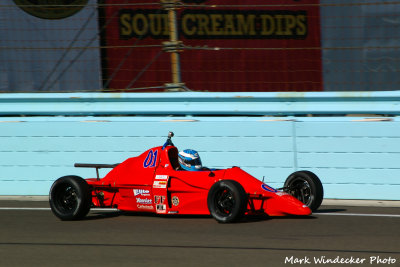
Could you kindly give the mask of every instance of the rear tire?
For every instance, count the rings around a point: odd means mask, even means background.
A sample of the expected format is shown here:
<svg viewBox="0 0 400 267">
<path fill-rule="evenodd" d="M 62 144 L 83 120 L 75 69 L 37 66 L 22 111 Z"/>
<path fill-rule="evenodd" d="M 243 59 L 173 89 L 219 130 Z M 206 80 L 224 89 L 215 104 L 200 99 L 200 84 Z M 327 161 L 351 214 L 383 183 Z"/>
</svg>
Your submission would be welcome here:
<svg viewBox="0 0 400 267">
<path fill-rule="evenodd" d="M 49 201 L 51 209 L 55 216 L 56 216 L 62 220 L 77 220 L 81 219 L 87 215 L 90 209 L 92 203 L 92 199 L 91 192 L 90 188 L 86 181 L 82 178 L 77 176 L 65 176 L 56 180 L 51 187 L 49 197 Z"/>
<path fill-rule="evenodd" d="M 234 222 L 240 220 L 243 216 L 246 210 L 247 206 L 248 198 L 246 193 L 242 186 L 237 182 L 233 180 L 221 180 L 213 185 L 209 191 L 207 200 L 208 208 L 211 214 L 218 222 L 223 223 L 229 223 Z"/>
<path fill-rule="evenodd" d="M 285 191 L 295 197 L 310 208 L 313 211 L 317 210 L 320 206 L 322 202 L 324 193 L 322 184 L 319 178 L 313 173 L 309 171 L 298 171 L 291 174 L 286 180 L 284 185 Z"/>
</svg>

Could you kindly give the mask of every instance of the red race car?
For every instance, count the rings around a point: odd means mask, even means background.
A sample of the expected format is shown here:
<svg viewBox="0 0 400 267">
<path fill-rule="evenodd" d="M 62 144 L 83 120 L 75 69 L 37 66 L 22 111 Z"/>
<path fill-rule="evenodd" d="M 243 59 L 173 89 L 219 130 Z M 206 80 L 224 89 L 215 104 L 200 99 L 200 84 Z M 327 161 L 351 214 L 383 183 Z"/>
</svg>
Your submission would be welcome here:
<svg viewBox="0 0 400 267">
<path fill-rule="evenodd" d="M 265 214 L 271 216 L 300 215 L 309 215 L 320 206 L 323 198 L 323 187 L 318 177 L 310 171 L 301 171 L 295 172 L 288 177 L 283 188 L 276 190 L 237 167 L 225 169 L 210 169 L 202 167 L 197 152 L 188 149 L 180 153 L 170 140 L 174 133 L 170 132 L 166 143 L 162 146 L 151 148 L 139 156 L 130 158 L 119 164 L 75 164 L 75 167 L 87 167 L 96 168 L 97 178 L 84 179 L 77 176 L 64 176 L 56 180 L 51 187 L 49 200 L 52 212 L 62 220 L 76 220 L 84 218 L 88 213 L 91 207 L 100 208 L 116 208 L 121 211 L 138 212 L 147 212 L 159 214 L 200 215 L 212 215 L 218 222 L 227 223 L 238 221 L 245 215 Z M 104 178 L 99 178 L 98 172 L 99 168 L 113 168 Z"/>
</svg>

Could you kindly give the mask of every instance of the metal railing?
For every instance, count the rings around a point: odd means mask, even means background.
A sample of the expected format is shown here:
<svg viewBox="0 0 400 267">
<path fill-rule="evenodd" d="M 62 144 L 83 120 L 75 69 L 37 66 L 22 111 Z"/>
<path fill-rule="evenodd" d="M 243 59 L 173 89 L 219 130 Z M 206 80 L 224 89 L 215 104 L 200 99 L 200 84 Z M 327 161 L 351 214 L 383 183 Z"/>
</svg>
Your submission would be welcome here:
<svg viewBox="0 0 400 267">
<path fill-rule="evenodd" d="M 0 87 L 1 93 L 24 92 L 125 92 L 131 91 L 150 92 L 173 91 L 287 91 L 383 91 L 400 90 L 399 62 L 400 54 L 400 27 L 397 21 L 400 1 L 367 1 L 353 0 L 345 1 L 317 0 L 284 2 L 255 0 L 248 2 L 215 0 L 195 1 L 161 0 L 139 2 L 128 0 L 90 0 L 82 4 L 36 4 L 24 5 L 17 1 L 0 5 L 0 18 L 2 22 L 0 48 Z M 65 18 L 53 19 L 64 14 Z"/>
</svg>

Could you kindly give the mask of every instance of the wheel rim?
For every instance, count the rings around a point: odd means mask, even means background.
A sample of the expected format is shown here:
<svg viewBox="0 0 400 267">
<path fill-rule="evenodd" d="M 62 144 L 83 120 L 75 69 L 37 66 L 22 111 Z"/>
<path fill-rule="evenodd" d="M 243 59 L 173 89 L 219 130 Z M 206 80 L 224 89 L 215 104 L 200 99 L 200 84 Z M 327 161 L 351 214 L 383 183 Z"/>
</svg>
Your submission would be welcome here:
<svg viewBox="0 0 400 267">
<path fill-rule="evenodd" d="M 56 199 L 57 206 L 64 212 L 72 212 L 77 208 L 78 202 L 78 198 L 77 193 L 74 187 L 71 186 L 66 184 L 67 185 L 60 186 L 55 195 Z"/>
<path fill-rule="evenodd" d="M 289 193 L 290 194 L 299 200 L 303 203 L 308 206 L 310 206 L 313 201 L 314 197 L 310 184 L 305 180 L 304 179 L 299 177 L 295 179 L 288 185 L 288 189 Z"/>
<path fill-rule="evenodd" d="M 232 212 L 234 208 L 236 202 L 232 191 L 225 187 L 222 187 L 216 194 L 215 201 L 215 205 L 217 213 L 222 216 L 225 217 L 229 216 Z"/>
</svg>

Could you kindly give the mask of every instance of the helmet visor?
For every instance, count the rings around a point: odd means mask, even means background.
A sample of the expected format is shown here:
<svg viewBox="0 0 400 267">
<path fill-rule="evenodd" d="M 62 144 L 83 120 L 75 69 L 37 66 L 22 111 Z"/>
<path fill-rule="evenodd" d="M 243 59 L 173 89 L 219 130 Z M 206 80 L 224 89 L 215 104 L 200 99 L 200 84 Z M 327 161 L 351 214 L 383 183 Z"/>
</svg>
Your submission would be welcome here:
<svg viewBox="0 0 400 267">
<path fill-rule="evenodd" d="M 179 157 L 178 159 L 181 165 L 182 165 L 188 168 L 193 169 L 200 169 L 202 168 L 202 164 L 200 158 L 192 159 L 184 159 Z"/>
<path fill-rule="evenodd" d="M 197 165 L 201 166 L 202 164 L 200 158 L 195 158 L 197 159 L 185 160 L 184 160 L 186 164 L 187 164 L 191 166 L 199 166 Z"/>
</svg>

